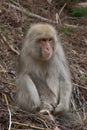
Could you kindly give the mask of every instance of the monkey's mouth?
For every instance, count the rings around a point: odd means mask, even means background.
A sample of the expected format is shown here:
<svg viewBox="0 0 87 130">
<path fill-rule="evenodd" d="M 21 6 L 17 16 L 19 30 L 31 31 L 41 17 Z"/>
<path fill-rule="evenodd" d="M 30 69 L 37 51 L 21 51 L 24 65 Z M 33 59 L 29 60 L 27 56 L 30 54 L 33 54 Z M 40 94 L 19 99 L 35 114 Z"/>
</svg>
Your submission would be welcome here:
<svg viewBox="0 0 87 130">
<path fill-rule="evenodd" d="M 44 51 L 42 51 L 41 56 L 43 60 L 49 60 L 52 56 L 53 55 Z"/>
<path fill-rule="evenodd" d="M 50 60 L 52 56 L 48 54 L 43 56 L 42 55 L 42 60 L 46 61 Z"/>
</svg>

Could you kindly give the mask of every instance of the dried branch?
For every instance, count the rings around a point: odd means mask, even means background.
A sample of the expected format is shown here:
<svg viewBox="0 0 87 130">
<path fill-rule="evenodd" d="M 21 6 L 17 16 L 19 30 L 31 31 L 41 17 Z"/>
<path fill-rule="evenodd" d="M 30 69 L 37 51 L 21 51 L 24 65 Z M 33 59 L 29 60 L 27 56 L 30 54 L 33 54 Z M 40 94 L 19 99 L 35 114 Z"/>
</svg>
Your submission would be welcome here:
<svg viewBox="0 0 87 130">
<path fill-rule="evenodd" d="M 61 21 L 58 13 L 56 13 L 56 22 L 58 25 L 58 22 L 61 26 Z"/>
<path fill-rule="evenodd" d="M 87 88 L 83 86 L 81 86 L 75 83 L 72 84 L 80 88 L 87 90 Z"/>
<path fill-rule="evenodd" d="M 87 8 L 87 2 L 80 2 L 82 3 L 78 3 L 76 6 L 76 7 L 80 7 Z"/>
<path fill-rule="evenodd" d="M 5 99 L 8 110 L 9 114 L 9 126 L 8 130 L 11 130 L 12 121 L 11 118 L 11 112 L 9 106 L 8 100 L 6 94 L 3 94 L 4 98 Z"/>
<path fill-rule="evenodd" d="M 64 26 L 74 28 L 80 28 L 78 29 L 86 28 L 87 29 L 86 25 L 84 28 L 84 26 L 72 25 L 65 23 Z"/>
<path fill-rule="evenodd" d="M 56 13 L 56 22 L 58 25 L 58 22 L 61 26 L 62 25 L 61 22 L 60 16 L 62 12 L 66 5 L 66 2 L 60 10 L 59 13 Z"/>
<path fill-rule="evenodd" d="M 87 45 L 87 40 L 84 36 L 83 38 L 84 40 Z"/>
<path fill-rule="evenodd" d="M 11 7 L 16 9 L 17 10 L 21 11 L 21 12 L 26 14 L 27 16 L 40 19 L 44 21 L 51 22 L 52 23 L 56 23 L 56 21 L 51 20 L 38 15 L 30 12 L 20 5 L 20 7 L 14 5 L 9 3 L 4 3 L 7 5 Z"/>
<path fill-rule="evenodd" d="M 51 6 L 52 4 L 52 2 L 51 4 L 52 0 L 47 0 L 47 1 Z"/>
<path fill-rule="evenodd" d="M 3 73 L 1 72 L 5 73 L 8 71 L 0 64 L 0 69 L 1 67 L 0 72 Z"/>
<path fill-rule="evenodd" d="M 48 126 L 45 121 L 46 120 L 40 119 L 42 118 L 37 117 L 38 120 L 42 122 L 45 126 L 47 129 L 48 127 Z"/>
<path fill-rule="evenodd" d="M 55 125 L 55 126 L 54 130 L 60 130 L 55 122 L 54 116 L 48 111 L 50 110 L 42 109 L 40 112 L 40 114 L 46 114 L 44 113 L 48 114 L 49 118 L 52 120 Z"/>
<path fill-rule="evenodd" d="M 75 111 L 78 116 L 79 119 L 82 123 L 82 119 L 79 113 L 76 108 L 75 103 L 73 98 L 71 101 L 71 102 Z"/>
<path fill-rule="evenodd" d="M 62 8 L 61 8 L 59 12 L 59 16 L 60 16 L 66 5 L 66 3 L 65 3 Z"/>
<path fill-rule="evenodd" d="M 8 46 L 12 51 L 18 55 L 20 55 L 20 53 L 15 49 L 14 48 L 12 44 L 8 43 L 7 39 L 6 38 L 1 32 L 0 34 L 3 40 Z"/>
<path fill-rule="evenodd" d="M 21 125 L 22 126 L 26 126 L 34 129 L 41 130 L 49 130 L 47 128 L 43 128 L 31 125 L 23 123 L 15 122 L 13 120 L 13 124 Z"/>
</svg>

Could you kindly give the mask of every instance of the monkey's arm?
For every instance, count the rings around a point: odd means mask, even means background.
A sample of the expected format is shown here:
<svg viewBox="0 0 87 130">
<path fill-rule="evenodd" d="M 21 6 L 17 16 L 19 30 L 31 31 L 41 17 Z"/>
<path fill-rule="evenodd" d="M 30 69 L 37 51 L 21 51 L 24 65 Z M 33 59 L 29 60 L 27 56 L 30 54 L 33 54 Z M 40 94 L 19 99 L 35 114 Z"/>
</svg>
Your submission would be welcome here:
<svg viewBox="0 0 87 130">
<path fill-rule="evenodd" d="M 55 113 L 61 112 L 65 112 L 69 110 L 70 98 L 71 100 L 72 86 L 70 76 L 70 74 L 68 68 L 67 63 L 64 64 L 64 62 L 61 66 L 62 70 L 60 71 L 61 73 L 59 75 L 59 101 L 57 106 L 55 110 Z"/>
<path fill-rule="evenodd" d="M 65 83 L 62 81 L 60 81 L 60 90 L 59 99 L 59 103 L 56 108 L 55 111 L 55 113 L 64 112 L 68 111 L 69 109 L 70 100 L 71 96 L 71 84 L 70 83 L 66 83 L 65 81 Z"/>
<path fill-rule="evenodd" d="M 16 82 L 17 86 L 16 97 L 16 101 L 19 106 L 24 109 L 28 111 L 32 111 L 33 113 L 34 109 L 36 112 L 36 109 L 40 107 L 40 100 L 38 92 L 36 88 L 36 87 L 33 82 L 27 74 L 21 74 L 19 75 L 18 76 Z"/>
</svg>

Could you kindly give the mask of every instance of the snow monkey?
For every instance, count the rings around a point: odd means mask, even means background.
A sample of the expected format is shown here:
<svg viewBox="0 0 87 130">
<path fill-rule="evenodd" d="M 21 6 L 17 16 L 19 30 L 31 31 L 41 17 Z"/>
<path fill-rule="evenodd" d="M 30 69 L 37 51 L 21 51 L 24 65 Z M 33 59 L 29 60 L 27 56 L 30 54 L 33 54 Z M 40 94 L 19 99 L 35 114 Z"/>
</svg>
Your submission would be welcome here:
<svg viewBox="0 0 87 130">
<path fill-rule="evenodd" d="M 25 38 L 25 41 L 22 48 L 19 60 L 18 72 L 17 76 L 16 85 L 17 83 L 16 97 L 16 101 L 19 106 L 23 109 L 30 112 L 37 112 L 43 110 L 47 110 L 51 112 L 56 113 L 67 112 L 69 109 L 70 100 L 72 91 L 72 86 L 70 76 L 70 74 L 67 63 L 62 46 L 61 45 L 57 32 L 53 26 L 49 24 L 43 23 L 39 23 L 31 26 Z"/>
</svg>

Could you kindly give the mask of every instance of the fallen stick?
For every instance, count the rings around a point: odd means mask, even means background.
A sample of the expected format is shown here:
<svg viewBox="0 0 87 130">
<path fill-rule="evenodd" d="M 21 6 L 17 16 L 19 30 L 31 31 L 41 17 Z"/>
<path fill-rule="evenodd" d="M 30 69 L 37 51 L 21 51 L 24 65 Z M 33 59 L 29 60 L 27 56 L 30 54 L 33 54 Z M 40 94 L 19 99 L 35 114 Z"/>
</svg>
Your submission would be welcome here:
<svg viewBox="0 0 87 130">
<path fill-rule="evenodd" d="M 20 5 L 19 7 L 9 3 L 4 3 L 7 5 L 20 11 L 23 13 L 25 13 L 27 16 L 40 19 L 44 21 L 51 22 L 52 23 L 56 23 L 56 21 L 51 20 L 38 15 L 30 12 Z"/>
</svg>

